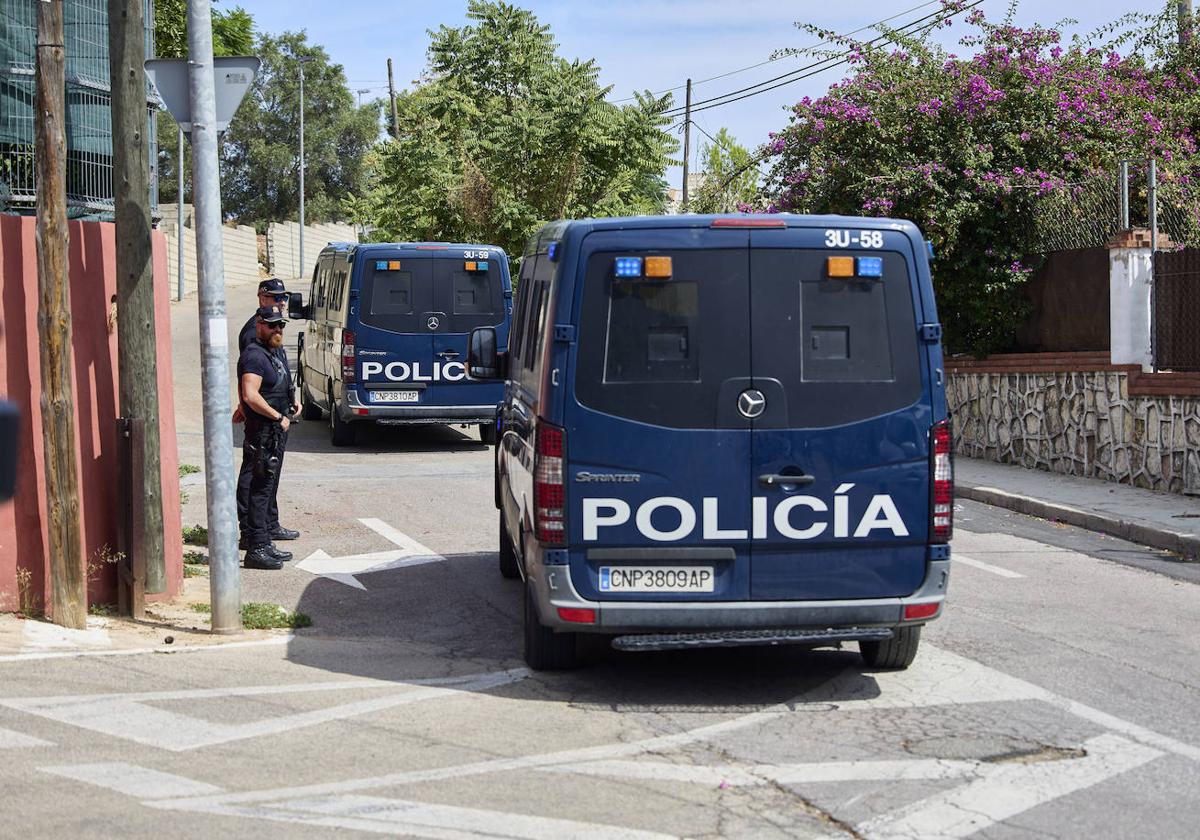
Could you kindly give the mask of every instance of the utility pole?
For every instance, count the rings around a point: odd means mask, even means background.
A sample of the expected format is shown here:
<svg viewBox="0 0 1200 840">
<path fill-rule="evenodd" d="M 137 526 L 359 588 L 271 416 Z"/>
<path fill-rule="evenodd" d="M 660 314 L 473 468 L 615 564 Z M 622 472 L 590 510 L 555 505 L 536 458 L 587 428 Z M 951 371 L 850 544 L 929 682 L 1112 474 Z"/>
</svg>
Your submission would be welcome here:
<svg viewBox="0 0 1200 840">
<path fill-rule="evenodd" d="M 391 58 L 387 58 L 388 83 L 391 121 L 391 136 L 398 139 L 398 119 L 397 106 L 393 74 L 393 63 Z"/>
<path fill-rule="evenodd" d="M 357 89 L 356 92 L 358 99 L 357 103 L 359 108 L 361 108 L 362 100 L 362 95 L 366 93 L 370 93 L 372 89 Z"/>
<path fill-rule="evenodd" d="M 689 77 L 686 86 L 686 97 L 684 131 L 683 178 L 681 212 L 685 214 L 689 211 L 689 187 L 688 183 L 689 173 L 690 137 L 692 94 L 692 82 Z"/>
<path fill-rule="evenodd" d="M 148 157 L 144 6 L 140 0 L 108 0 L 114 198 L 116 238 L 118 357 L 120 412 L 125 419 L 141 418 L 144 422 L 144 450 L 141 454 L 142 475 L 130 477 L 132 490 L 142 493 L 143 520 L 132 525 L 142 531 L 141 540 L 129 540 L 134 546 L 140 543 L 145 555 L 145 592 L 158 594 L 166 590 L 161 480 L 154 286 L 149 198 L 149 161 Z"/>
<path fill-rule="evenodd" d="M 87 606 L 79 516 L 79 497 L 72 374 L 73 364 L 69 290 L 68 237 L 66 206 L 65 104 L 63 0 L 43 0 L 37 4 L 36 89 L 36 238 L 39 287 L 38 318 L 42 395 L 41 400 L 53 621 L 65 627 L 81 629 L 86 625 Z"/>
<path fill-rule="evenodd" d="M 220 186 L 218 163 L 218 140 L 210 0 L 188 0 L 189 80 L 193 175 L 194 221 L 197 241 L 198 297 L 202 365 L 202 390 L 212 618 L 211 626 L 214 633 L 235 633 L 241 630 L 240 578 L 232 445 L 227 316 L 224 289 Z"/>
<path fill-rule="evenodd" d="M 1192 5 L 1191 0 L 1177 0 L 1178 32 L 1178 40 L 1181 47 L 1185 46 L 1187 41 L 1191 38 L 1192 16 Z"/>
</svg>

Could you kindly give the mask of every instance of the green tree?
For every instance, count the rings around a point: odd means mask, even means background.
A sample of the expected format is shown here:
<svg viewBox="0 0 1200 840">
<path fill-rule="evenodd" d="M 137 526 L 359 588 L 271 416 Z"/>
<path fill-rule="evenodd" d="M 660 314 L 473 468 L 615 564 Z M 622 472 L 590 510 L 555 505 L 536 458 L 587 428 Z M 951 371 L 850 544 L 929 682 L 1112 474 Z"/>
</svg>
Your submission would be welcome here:
<svg viewBox="0 0 1200 840">
<path fill-rule="evenodd" d="M 186 57 L 188 50 L 186 25 L 187 13 L 187 0 L 154 0 L 154 45 L 156 57 L 175 58 Z M 253 18 L 243 8 L 236 6 L 226 12 L 213 8 L 212 17 L 214 54 L 220 56 L 249 54 L 253 45 Z"/>
<path fill-rule="evenodd" d="M 702 145 L 703 178 L 694 198 L 689 197 L 689 210 L 699 213 L 721 213 L 732 212 L 755 201 L 758 191 L 758 173 L 750 151 L 736 142 L 726 128 L 722 127 L 713 138 L 714 142 Z"/>
<path fill-rule="evenodd" d="M 185 58 L 188 50 L 186 27 L 187 0 L 154 0 L 154 40 L 155 56 L 162 58 Z M 243 55 L 252 53 L 254 40 L 253 19 L 244 9 L 236 6 L 227 11 L 213 10 L 213 49 L 216 56 Z M 170 114 L 164 110 L 158 113 L 156 121 L 159 153 L 159 202 L 170 203 L 177 201 L 178 128 Z M 184 153 L 185 191 L 191 169 L 190 144 L 185 142 Z"/>
<path fill-rule="evenodd" d="M 1026 307 L 1021 287 L 1034 268 L 1027 257 L 1038 254 L 1046 228 L 1095 220 L 1081 201 L 1092 184 L 1113 184 L 1118 161 L 1156 157 L 1160 163 L 1161 193 L 1200 216 L 1200 167 L 1195 130 L 1200 112 L 1200 46 L 1193 37 L 1182 49 L 1175 42 L 1173 5 L 1161 16 L 1131 14 L 1091 36 L 1063 44 L 1059 30 L 1035 25 L 1023 30 L 1012 24 L 1015 2 L 1003 22 L 990 22 L 978 8 L 966 20 L 976 30 L 960 41 L 971 55 L 950 54 L 927 36 L 909 37 L 891 31 L 887 48 L 822 32 L 839 43 L 855 72 L 815 101 L 805 97 L 792 110 L 791 123 L 764 147 L 773 159 L 768 210 L 896 217 L 913 219 L 932 242 L 938 257 L 932 271 L 949 348 L 979 354 L 1009 349 Z M 964 11 L 966 0 L 942 0 L 943 12 Z"/>
<path fill-rule="evenodd" d="M 305 58 L 305 79 L 306 221 L 317 222 L 339 219 L 341 202 L 349 195 L 363 192 L 364 157 L 379 135 L 379 102 L 373 102 L 357 108 L 341 65 L 333 64 L 322 47 L 308 43 L 305 32 L 288 32 L 277 36 L 261 35 L 255 49 L 263 64 L 223 139 L 222 195 L 225 212 L 244 223 L 264 227 L 267 222 L 295 218 L 299 210 L 299 58 Z"/>
<path fill-rule="evenodd" d="M 551 31 L 529 12 L 501 2 L 471 1 L 468 8 L 469 25 L 432 31 L 427 68 L 417 87 L 398 96 L 399 137 L 379 144 L 371 190 L 350 200 L 355 212 L 369 216 L 381 239 L 449 240 L 489 242 L 517 255 L 540 223 L 557 218 L 662 212 L 666 200 L 663 172 L 678 143 L 665 129 L 671 99 L 642 94 L 621 108 L 604 100 L 610 89 L 599 85 L 595 61 L 568 61 L 558 57 Z"/>
</svg>

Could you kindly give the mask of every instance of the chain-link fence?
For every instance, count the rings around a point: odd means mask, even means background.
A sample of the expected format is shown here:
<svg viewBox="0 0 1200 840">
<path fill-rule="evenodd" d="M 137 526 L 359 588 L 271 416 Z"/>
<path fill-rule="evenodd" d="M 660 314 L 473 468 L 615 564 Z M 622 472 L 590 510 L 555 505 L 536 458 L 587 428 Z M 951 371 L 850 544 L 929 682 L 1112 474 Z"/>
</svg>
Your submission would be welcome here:
<svg viewBox="0 0 1200 840">
<path fill-rule="evenodd" d="M 1121 214 L 1117 173 L 1098 173 L 1082 181 L 1066 184 L 1035 199 L 1032 220 L 1037 251 L 1046 253 L 1103 246 L 1112 239 L 1121 228 Z"/>
<path fill-rule="evenodd" d="M 1122 178 L 1120 167 L 1115 167 L 1112 172 L 1101 172 L 1081 181 L 1065 185 L 1035 199 L 1031 221 L 1038 251 L 1043 253 L 1104 246 L 1120 231 L 1128 227 L 1148 229 L 1151 225 L 1149 161 L 1127 162 L 1126 177 Z M 1159 161 L 1156 166 L 1155 189 L 1155 205 L 1159 232 L 1166 235 L 1175 247 L 1200 247 L 1200 193 Z"/>
<path fill-rule="evenodd" d="M 63 7 L 66 91 L 67 205 L 72 216 L 110 217 L 113 209 L 111 96 L 110 92 L 107 0 L 65 0 Z M 0 0 L 0 212 L 33 212 L 36 198 L 35 168 L 35 73 L 38 0 Z M 151 155 L 152 185 L 156 183 L 153 152 L 156 148 L 153 111 L 148 101 L 148 126 Z M 148 56 L 152 47 L 152 3 L 146 0 L 146 40 Z M 151 204 L 156 203 L 152 186 Z"/>
</svg>

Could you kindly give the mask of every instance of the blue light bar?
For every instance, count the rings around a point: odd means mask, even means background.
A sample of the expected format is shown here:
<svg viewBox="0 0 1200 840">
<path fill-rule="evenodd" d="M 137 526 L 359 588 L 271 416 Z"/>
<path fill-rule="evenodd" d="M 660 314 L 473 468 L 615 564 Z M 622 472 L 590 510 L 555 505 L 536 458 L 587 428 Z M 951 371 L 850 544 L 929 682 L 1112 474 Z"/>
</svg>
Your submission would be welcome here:
<svg viewBox="0 0 1200 840">
<path fill-rule="evenodd" d="M 476 264 L 476 272 L 488 272 L 488 263 L 485 261 L 478 261 Z"/>
<path fill-rule="evenodd" d="M 881 257 L 858 257 L 856 260 L 856 273 L 859 277 L 882 278 L 883 274 L 883 261 Z"/>
<path fill-rule="evenodd" d="M 619 257 L 615 259 L 614 273 L 616 278 L 625 278 L 642 277 L 642 272 L 643 260 L 639 257 Z"/>
<path fill-rule="evenodd" d="M 383 271 L 387 270 L 388 264 L 386 260 L 377 260 L 375 263 L 375 271 Z"/>
<path fill-rule="evenodd" d="M 556 241 L 551 241 L 548 246 L 547 253 L 548 258 L 551 262 L 556 261 L 558 242 Z"/>
</svg>

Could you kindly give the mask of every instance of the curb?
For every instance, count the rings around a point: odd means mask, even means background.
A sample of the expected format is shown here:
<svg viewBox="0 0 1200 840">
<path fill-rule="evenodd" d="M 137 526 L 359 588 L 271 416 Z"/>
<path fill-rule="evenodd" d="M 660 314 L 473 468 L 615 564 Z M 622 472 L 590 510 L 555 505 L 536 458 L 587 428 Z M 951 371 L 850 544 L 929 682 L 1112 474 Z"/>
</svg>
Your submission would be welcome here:
<svg viewBox="0 0 1200 840">
<path fill-rule="evenodd" d="M 1075 526 L 1155 548 L 1171 551 L 1192 559 L 1200 558 L 1200 536 L 1190 533 L 1183 533 L 1128 520 L 1112 515 L 1096 513 L 984 486 L 956 483 L 955 490 L 956 497 L 967 499 L 1046 519 L 1056 520 Z"/>
</svg>

